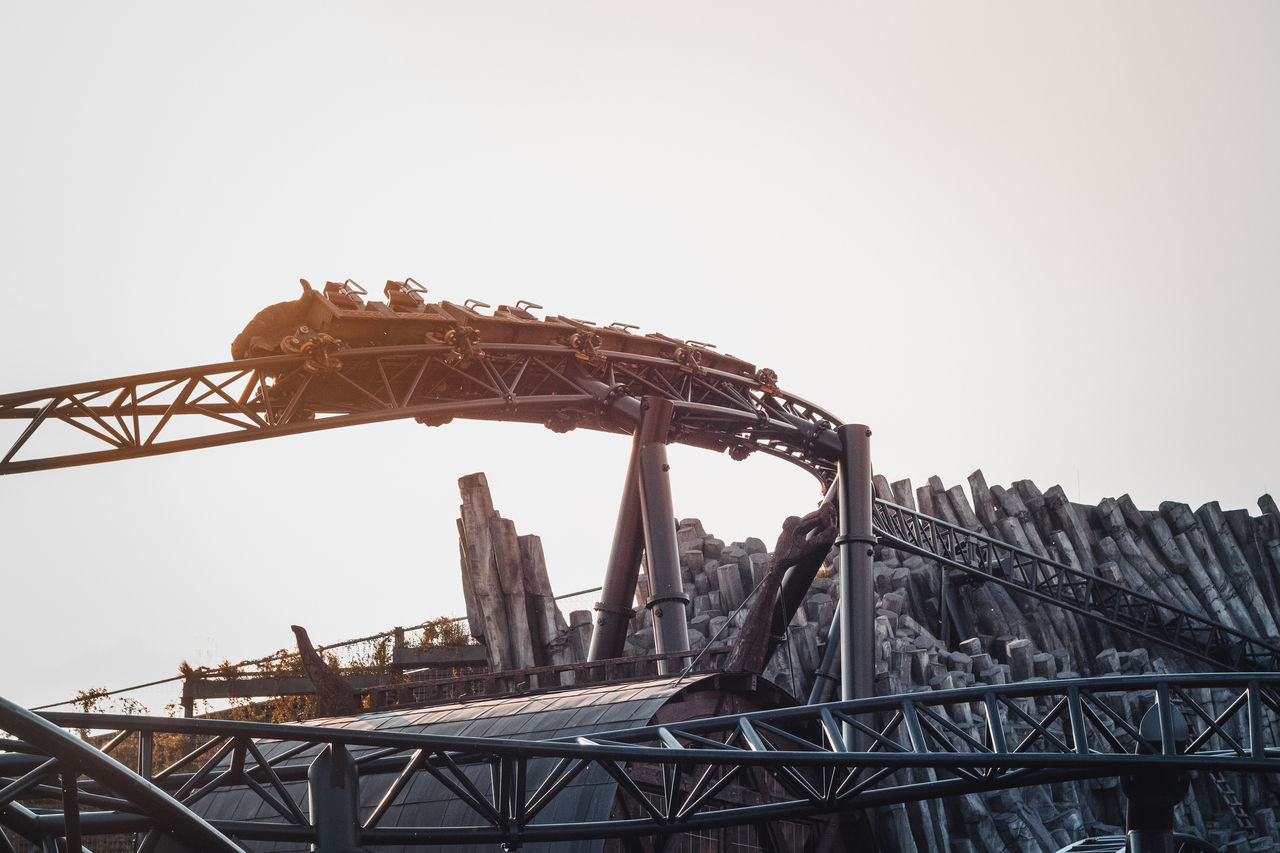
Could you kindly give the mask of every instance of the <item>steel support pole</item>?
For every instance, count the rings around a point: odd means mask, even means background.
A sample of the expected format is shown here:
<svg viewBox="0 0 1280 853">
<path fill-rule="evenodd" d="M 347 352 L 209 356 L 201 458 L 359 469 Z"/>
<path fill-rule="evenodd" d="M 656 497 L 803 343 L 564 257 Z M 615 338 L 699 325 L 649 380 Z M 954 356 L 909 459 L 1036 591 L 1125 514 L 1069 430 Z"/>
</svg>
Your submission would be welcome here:
<svg viewBox="0 0 1280 853">
<path fill-rule="evenodd" d="M 1174 809 L 1186 796 L 1190 788 L 1190 773 L 1184 772 L 1145 771 L 1121 778 L 1122 790 L 1128 799 L 1126 811 L 1126 850 L 1130 853 L 1175 853 L 1177 844 L 1174 838 Z M 1137 752 L 1169 755 L 1183 752 L 1189 739 L 1189 730 L 1184 717 L 1172 704 L 1166 692 L 1157 691 L 1157 704 L 1147 710 L 1139 724 L 1139 744 Z"/>
<path fill-rule="evenodd" d="M 641 510 L 650 587 L 650 595 L 646 607 L 650 610 L 654 629 L 655 651 L 659 654 L 689 650 L 687 619 L 688 597 L 685 593 L 680 570 L 678 546 L 666 448 L 666 444 L 674 408 L 671 402 L 663 398 L 645 397 L 643 403 L 638 454 Z M 681 668 L 678 662 L 659 660 L 658 671 L 664 675 Z"/>
<path fill-rule="evenodd" d="M 595 604 L 596 618 L 589 647 L 587 661 L 605 660 L 622 656 L 628 624 L 635 612 L 632 606 L 645 542 L 641 508 L 639 477 L 639 452 L 644 434 L 643 429 L 637 428 L 634 438 L 608 562 L 602 584 L 601 599 Z"/>
<path fill-rule="evenodd" d="M 307 771 L 310 819 L 316 833 L 316 841 L 310 848 L 317 853 L 361 853 L 359 842 L 360 827 L 359 812 L 358 772 L 354 761 L 345 747 L 340 744 L 328 744 L 313 761 Z"/>
<path fill-rule="evenodd" d="M 841 604 L 837 601 L 835 614 L 830 626 L 826 645 L 821 663 L 815 672 L 815 676 L 808 700 L 808 704 L 821 704 L 828 701 L 839 681 L 840 658 L 839 654 L 840 646 Z"/>
<path fill-rule="evenodd" d="M 63 812 L 65 824 L 65 838 L 68 851 L 78 851 L 82 849 L 81 838 L 79 792 L 77 779 L 78 773 L 74 764 L 62 764 L 60 775 L 63 799 Z"/>
<path fill-rule="evenodd" d="M 841 559 L 840 584 L 841 699 L 846 701 L 874 696 L 874 623 L 873 548 L 876 540 L 872 529 L 872 476 L 870 454 L 870 428 L 860 424 L 845 424 L 837 428 L 842 450 L 839 465 L 839 504 L 840 536 L 837 542 Z"/>
<path fill-rule="evenodd" d="M 654 566 L 654 554 L 669 550 L 674 555 L 677 588 L 683 597 L 683 589 L 679 582 L 678 552 L 674 529 L 674 511 L 670 509 L 671 502 L 665 450 L 674 409 L 669 402 L 660 398 L 645 398 L 639 405 L 639 419 L 634 435 L 633 443 L 600 600 L 595 606 L 596 618 L 588 653 L 588 662 L 622 657 L 628 624 L 634 614 L 633 603 L 643 553 L 649 552 L 651 600 L 658 595 Z M 672 533 L 668 547 L 660 541 L 650 544 L 645 520 L 642 481 L 643 457 L 658 458 L 649 480 L 654 484 L 656 500 L 663 500 L 661 493 L 665 490 L 665 499 L 672 522 Z M 686 625 L 684 646 L 676 650 L 688 650 Z M 659 635 L 658 627 L 655 622 L 655 644 Z"/>
</svg>

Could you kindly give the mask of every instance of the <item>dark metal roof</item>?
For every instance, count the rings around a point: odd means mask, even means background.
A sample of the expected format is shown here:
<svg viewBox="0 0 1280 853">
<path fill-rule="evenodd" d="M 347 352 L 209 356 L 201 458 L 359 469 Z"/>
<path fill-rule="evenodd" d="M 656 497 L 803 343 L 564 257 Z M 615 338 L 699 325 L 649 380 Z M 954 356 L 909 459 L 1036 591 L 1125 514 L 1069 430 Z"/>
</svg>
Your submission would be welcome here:
<svg viewBox="0 0 1280 853">
<path fill-rule="evenodd" d="M 693 679 L 668 678 L 624 685 L 596 685 L 544 693 L 433 707 L 377 712 L 352 717 L 311 721 L 318 725 L 420 734 L 527 739 L 552 739 L 654 724 L 663 706 L 692 698 L 690 706 L 661 716 L 685 719 L 708 701 L 722 703 L 726 695 L 753 694 L 752 701 L 759 706 L 790 704 L 784 693 L 763 679 L 753 678 L 744 686 L 741 676 L 712 675 Z M 378 826 L 467 824 L 475 818 L 474 812 L 429 774 L 418 773 L 390 807 Z M 618 784 L 597 766 L 580 774 L 534 821 L 538 823 L 572 823 L 587 819 L 608 819 Z M 259 820 L 276 817 L 262 798 L 240 786 L 217 789 L 194 805 L 194 810 L 208 819 Z M 394 775 L 368 775 L 361 777 L 360 798 L 362 820 L 371 813 Z M 528 844 L 521 850 L 531 853 L 598 853 L 604 845 L 602 840 L 581 840 L 548 844 Z M 307 853 L 307 845 L 243 842 L 249 850 L 277 853 Z M 308 808 L 305 782 L 292 782 L 285 785 L 304 813 Z M 494 844 L 450 846 L 448 850 L 494 851 Z M 289 763 L 309 763 L 316 753 L 314 749 L 290 759 Z M 268 760 L 280 747 L 264 741 L 258 745 Z M 531 778 L 550 769 L 546 767 L 530 766 Z M 369 750 L 351 750 L 356 759 Z"/>
</svg>

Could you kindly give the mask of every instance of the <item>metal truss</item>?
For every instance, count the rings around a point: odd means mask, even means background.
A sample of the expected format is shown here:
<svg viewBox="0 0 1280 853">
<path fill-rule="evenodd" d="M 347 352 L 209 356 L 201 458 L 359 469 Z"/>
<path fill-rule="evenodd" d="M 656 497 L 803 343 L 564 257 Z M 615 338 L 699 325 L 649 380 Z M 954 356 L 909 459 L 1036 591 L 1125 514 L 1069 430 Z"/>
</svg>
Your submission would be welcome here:
<svg viewBox="0 0 1280 853">
<path fill-rule="evenodd" d="M 873 505 L 873 526 L 881 544 L 932 559 L 981 581 L 990 581 L 1174 649 L 1221 669 L 1275 672 L 1280 666 L 1280 647 L 1109 580 L 998 541 L 950 523 L 879 499 Z"/>
<path fill-rule="evenodd" d="M 271 437 L 405 418 L 436 426 L 457 417 L 542 423 L 562 433 L 577 427 L 630 433 L 641 396 L 658 396 L 675 404 L 672 440 L 729 452 L 738 458 L 757 450 L 790 460 L 830 483 L 838 446 L 830 427 L 837 419 L 814 405 L 749 376 L 714 370 L 682 359 L 594 350 L 588 360 L 580 350 L 560 344 L 486 344 L 482 357 L 465 357 L 448 344 L 426 344 L 343 350 L 322 359 L 305 355 L 274 356 L 0 395 L 0 419 L 22 423 L 0 460 L 0 475 L 162 454 Z M 67 438 L 80 439 L 80 452 L 66 452 Z"/>
<path fill-rule="evenodd" d="M 815 819 L 852 809 L 993 789 L 1110 775 L 1150 778 L 1190 771 L 1277 772 L 1280 768 L 1280 648 L 1121 585 L 903 507 L 875 500 L 871 519 L 876 540 L 1181 651 L 1190 657 L 1242 673 L 1067 680 L 876 698 L 739 715 L 552 741 L 446 737 L 393 731 L 67 714 L 40 717 L 0 699 L 0 769 L 0 824 L 50 851 L 81 848 L 84 835 L 146 831 L 145 851 L 169 835 L 191 850 L 233 852 L 252 842 L 299 842 L 324 850 L 454 843 L 521 843 L 585 838 L 658 837 L 721 826 Z M 605 351 L 540 328 L 534 343 L 428 343 L 271 356 L 0 396 L 2 475 L 140 457 L 403 418 L 436 427 L 456 418 L 540 422 L 558 433 L 580 428 L 631 434 L 639 421 L 643 398 L 667 400 L 674 407 L 668 440 L 744 456 L 757 451 L 787 459 L 830 485 L 845 457 L 830 413 L 776 388 L 775 376 L 732 359 L 704 367 L 689 341 L 670 353 Z M 426 778 L 466 814 L 436 826 L 396 824 L 406 790 Z M 557 822 L 548 817 L 587 780 L 609 786 L 621 815 Z M 204 819 L 217 799 L 244 798 L 268 819 Z M 101 753 L 59 727 L 119 729 Z M 187 741 L 186 755 L 157 770 L 157 747 Z M 105 754 L 129 755 L 134 772 Z M 0 832 L 0 853 L 13 850 Z"/>
<path fill-rule="evenodd" d="M 660 397 L 674 403 L 672 440 L 731 452 L 736 458 L 756 450 L 787 459 L 830 483 L 840 450 L 830 414 L 753 376 L 714 370 L 679 358 L 595 350 L 589 356 L 567 344 L 487 344 L 482 357 L 466 357 L 449 344 L 433 344 L 341 350 L 332 356 L 285 355 L 147 374 L 0 396 L 0 418 L 23 425 L 0 461 L 0 475 L 152 455 L 409 417 L 434 426 L 458 417 L 543 423 L 560 432 L 578 427 L 629 433 L 639 413 L 639 397 Z M 902 507 L 877 500 L 874 511 L 875 531 L 885 545 L 909 551 L 1172 647 L 1198 659 L 1233 669 L 1269 671 L 1280 667 L 1280 648 L 1110 581 Z M 64 453 L 68 433 L 89 445 L 82 452 Z"/>
<path fill-rule="evenodd" d="M 77 850 L 80 835 L 154 830 L 173 834 L 196 849 L 232 851 L 244 842 L 290 841 L 326 845 L 339 835 L 377 847 L 486 842 L 514 845 L 533 841 L 668 835 L 728 825 L 811 818 L 853 809 L 976 791 L 1103 776 L 1163 777 L 1192 770 L 1280 772 L 1279 708 L 1274 697 L 1280 674 L 1196 674 L 1078 679 L 931 692 L 742 714 L 548 741 L 445 737 L 392 731 L 75 714 L 49 714 L 43 718 L 0 700 L 0 727 L 16 736 L 0 742 L 0 824 L 47 848 L 63 837 Z M 467 818 L 447 825 L 388 825 L 386 818 L 410 783 L 425 774 L 466 807 Z M 539 819 L 573 784 L 592 775 L 616 783 L 615 801 L 634 817 L 552 823 Z M 120 729 L 104 751 L 133 747 L 140 770 L 134 773 L 54 726 Z M 249 797 L 271 815 L 258 821 L 207 819 L 197 816 L 216 796 Z M 302 814 L 302 797 L 332 802 L 334 786 L 363 790 L 364 809 L 353 807 L 335 827 L 336 806 L 314 818 Z M 157 737 L 189 736 L 193 751 L 156 773 L 151 766 Z M 307 776 L 318 761 L 326 768 Z"/>
<path fill-rule="evenodd" d="M 1098 836 L 1080 840 L 1056 852 L 1059 853 L 1125 853 L 1128 849 L 1126 836 Z M 1218 848 L 1194 836 L 1176 833 L 1170 837 L 1171 849 L 1174 853 L 1218 853 Z"/>
</svg>

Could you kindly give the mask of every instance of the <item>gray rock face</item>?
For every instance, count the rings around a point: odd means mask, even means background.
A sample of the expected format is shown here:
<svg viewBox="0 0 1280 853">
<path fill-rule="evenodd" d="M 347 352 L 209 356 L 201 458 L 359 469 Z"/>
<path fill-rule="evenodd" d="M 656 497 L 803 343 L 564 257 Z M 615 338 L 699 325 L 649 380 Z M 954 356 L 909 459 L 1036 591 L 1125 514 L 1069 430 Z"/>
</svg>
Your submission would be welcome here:
<svg viewBox="0 0 1280 853">
<path fill-rule="evenodd" d="M 536 535 L 517 536 L 515 524 L 496 513 L 485 475 L 481 472 L 459 479 L 462 502 L 458 523 L 462 576 L 470 631 L 485 644 L 490 667 L 497 670 L 572 663 L 584 636 L 580 621 L 572 631 L 555 603 L 540 540 Z"/>
<path fill-rule="evenodd" d="M 1280 509 L 1269 495 L 1260 499 L 1261 517 L 1209 503 L 1197 510 L 1173 501 L 1142 511 L 1126 494 L 1091 506 L 1072 503 L 1059 485 L 1042 491 L 1030 480 L 990 487 L 979 470 L 966 483 L 948 488 L 936 477 L 915 489 L 910 481 L 875 477 L 876 495 L 1111 580 L 1252 635 L 1277 639 L 1280 583 Z M 923 558 L 877 546 L 874 565 L 876 690 L 882 694 L 1095 675 L 1194 670 L 1198 665 L 1165 648 L 1144 648 L 1127 634 L 991 584 L 958 586 L 964 628 L 960 637 L 941 625 L 941 567 Z M 955 797 L 879 810 L 878 825 L 893 850 L 1055 851 L 1084 836 L 1121 831 L 1126 801 L 1115 778 Z M 504 571 L 464 580 L 471 625 L 495 637 L 516 628 L 546 642 L 546 625 L 567 636 L 557 647 L 582 660 L 589 644 L 591 613 L 574 612 L 567 627 L 539 601 L 551 591 L 538 577 L 539 555 L 505 524 L 490 522 L 492 504 L 485 494 L 464 492 L 464 567 L 493 560 L 494 548 L 526 553 L 535 573 Z M 735 642 L 746 608 L 733 615 L 769 569 L 771 558 L 763 540 L 753 537 L 726 546 L 696 519 L 682 519 L 677 530 L 693 648 L 722 647 Z M 822 656 L 838 602 L 839 559 L 833 550 L 763 674 L 804 701 Z M 1176 814 L 1181 824 L 1226 848 L 1280 849 L 1280 831 L 1270 806 L 1280 798 L 1273 780 L 1232 780 L 1237 795 L 1256 818 L 1247 833 L 1215 810 L 1219 795 L 1202 773 Z M 650 614 L 642 609 L 631 622 L 627 654 L 651 654 L 654 646 Z M 952 720 L 981 742 L 983 707 L 953 707 Z M 1114 709 L 1134 725 L 1144 709 L 1129 698 Z M 505 614 L 530 597 L 539 606 L 522 608 L 526 622 Z M 527 622 L 536 613 L 545 613 L 539 626 Z M 525 597 L 511 598 L 507 583 Z M 921 782 L 929 771 L 910 771 Z"/>
<path fill-rule="evenodd" d="M 1007 488 L 988 486 L 980 470 L 969 477 L 970 496 L 933 478 L 916 490 L 908 480 L 876 482 L 876 493 L 970 529 L 1113 580 L 1237 629 L 1275 638 L 1280 564 L 1280 508 L 1264 496 L 1262 519 L 1208 505 L 1195 512 L 1180 504 L 1163 504 L 1158 511 L 1141 511 L 1127 495 L 1102 501 L 1097 507 L 1072 504 L 1058 486 L 1042 492 L 1028 479 Z M 1166 649 L 1147 650 L 1122 632 L 990 585 L 962 588 L 961 598 L 974 634 L 941 642 L 939 567 L 920 557 L 878 548 L 875 562 L 877 693 L 1078 677 L 1190 669 L 1194 665 Z M 955 798 L 946 804 L 883 809 L 878 823 L 897 849 L 1055 851 L 1088 834 L 1103 834 L 1123 824 L 1125 799 L 1114 779 Z M 817 578 L 784 643 L 765 673 L 787 689 L 807 688 L 833 618 L 838 589 L 830 577 Z M 1178 812 L 1189 828 L 1231 835 L 1222 819 L 1200 805 L 1218 802 L 1205 780 L 1199 780 Z M 1255 784 L 1240 791 L 1257 807 L 1267 805 L 1278 793 Z M 953 711 L 956 722 L 980 726 L 982 708 L 963 707 Z M 1268 828 L 1256 833 L 1255 845 L 1280 844 L 1273 816 Z M 738 563 L 750 541 L 723 549 L 724 561 Z M 1135 724 L 1143 709 L 1130 705 L 1119 709 Z M 734 594 L 731 573 L 717 579 Z M 830 570 L 838 572 L 838 561 L 829 559 Z"/>
</svg>

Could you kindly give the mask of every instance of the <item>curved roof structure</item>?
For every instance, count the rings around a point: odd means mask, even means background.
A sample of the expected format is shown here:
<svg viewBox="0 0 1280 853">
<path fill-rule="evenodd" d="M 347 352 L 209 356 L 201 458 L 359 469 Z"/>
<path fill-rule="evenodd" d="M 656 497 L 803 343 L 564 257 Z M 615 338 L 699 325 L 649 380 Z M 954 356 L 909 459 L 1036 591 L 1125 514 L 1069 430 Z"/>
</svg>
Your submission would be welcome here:
<svg viewBox="0 0 1280 853">
<path fill-rule="evenodd" d="M 720 674 L 692 679 L 672 677 L 628 685 L 598 685 L 524 696 L 500 698 L 425 708 L 388 710 L 353 717 L 310 721 L 317 725 L 419 734 L 549 740 L 607 731 L 795 704 L 786 693 L 763 678 L 741 674 Z M 476 817 L 471 805 L 433 775 L 418 772 L 386 810 L 381 822 L 389 826 L 466 825 Z M 560 824 L 608 820 L 615 810 L 618 782 L 596 765 L 576 777 L 532 823 Z M 208 820 L 265 821 L 278 818 L 261 796 L 243 786 L 218 788 L 191 807 Z M 366 821 L 395 773 L 362 775 L 360 818 Z M 605 848 L 602 839 L 527 844 L 520 849 L 534 853 L 595 853 Z M 251 850 L 275 853 L 307 853 L 308 844 L 243 842 Z M 308 807 L 306 781 L 286 782 L 290 794 L 305 812 Z M 461 771 L 478 785 L 489 786 L 489 771 L 471 773 L 464 764 Z M 268 761 L 280 752 L 282 745 L 261 741 L 257 744 Z M 450 850 L 494 851 L 493 842 L 452 846 Z M 316 748 L 289 758 L 291 764 L 309 762 L 318 752 Z M 530 766 L 529 776 L 534 780 L 546 775 L 552 759 L 545 759 L 546 768 Z M 372 758 L 375 748 L 352 749 L 355 760 Z"/>
</svg>

